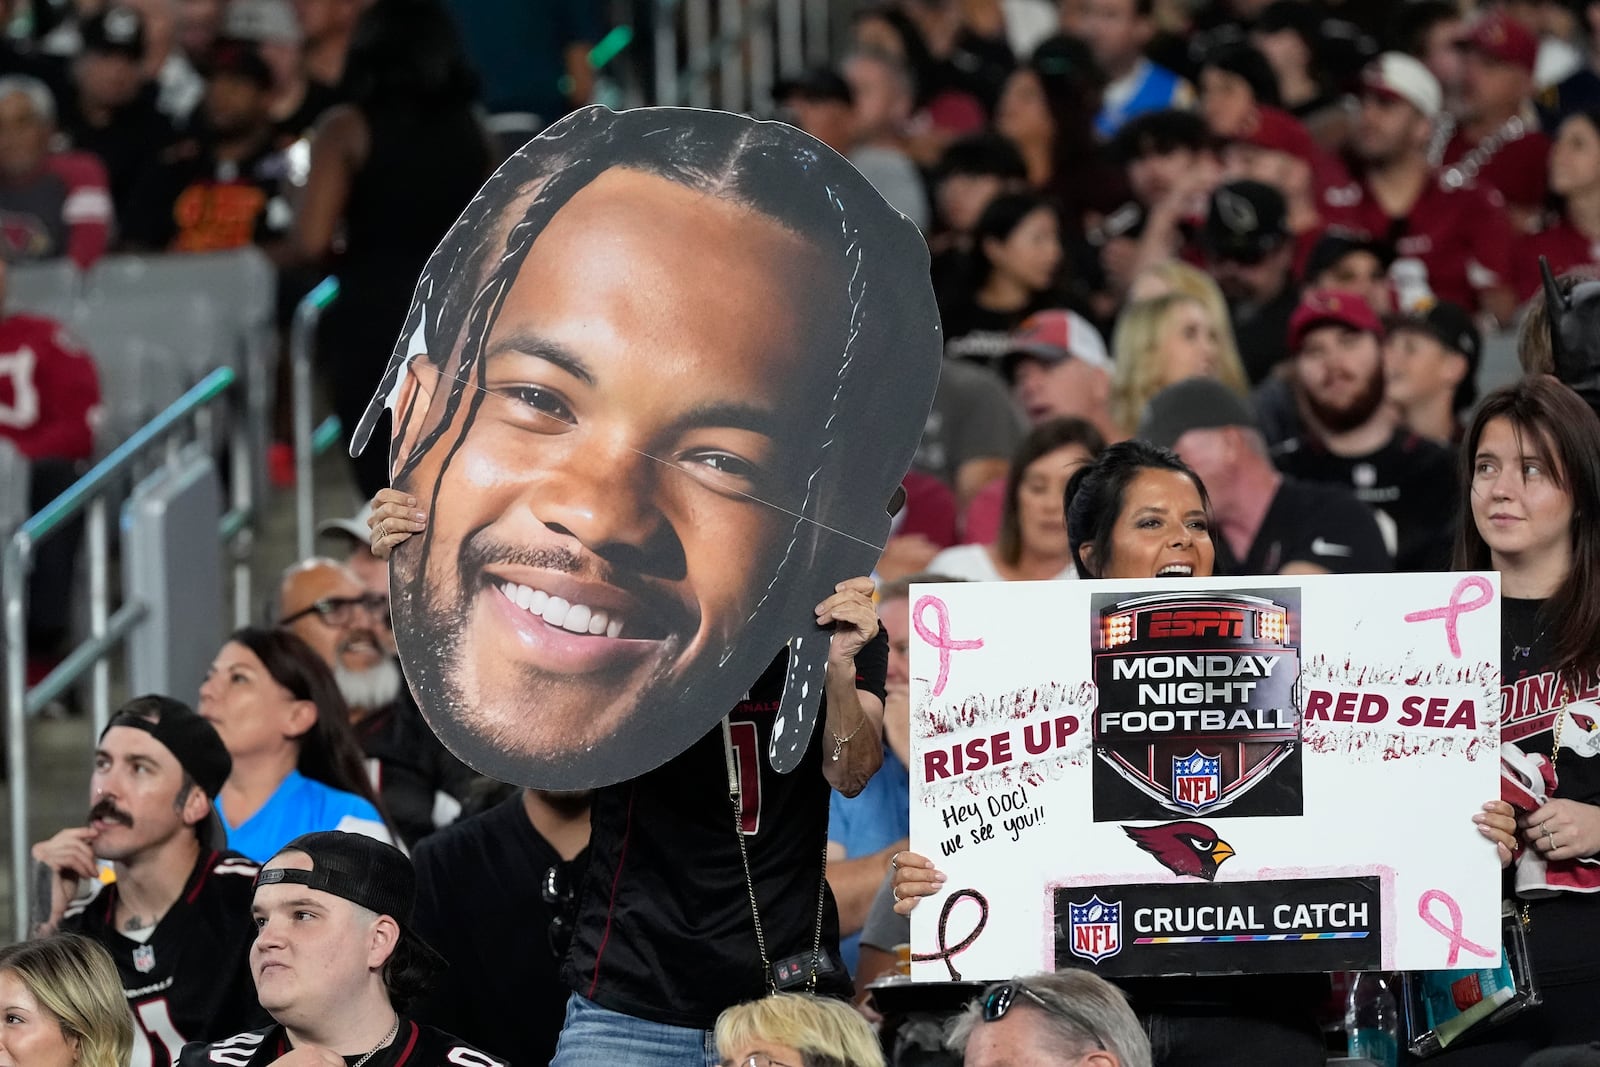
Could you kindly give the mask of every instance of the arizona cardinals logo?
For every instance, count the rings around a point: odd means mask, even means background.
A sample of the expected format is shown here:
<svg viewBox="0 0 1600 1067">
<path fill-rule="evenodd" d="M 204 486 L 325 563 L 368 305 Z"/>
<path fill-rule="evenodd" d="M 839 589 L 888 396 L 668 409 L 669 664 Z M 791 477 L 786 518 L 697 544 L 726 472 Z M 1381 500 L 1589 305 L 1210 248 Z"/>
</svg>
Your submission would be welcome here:
<svg viewBox="0 0 1600 1067">
<path fill-rule="evenodd" d="M 1573 722 L 1587 732 L 1594 732 L 1596 728 L 1596 722 L 1594 718 L 1584 714 L 1573 712 L 1570 716 Z"/>
<path fill-rule="evenodd" d="M 1181 821 L 1148 827 L 1123 826 L 1124 831 L 1140 848 L 1154 856 L 1162 865 L 1179 876 L 1214 880 L 1220 864 L 1236 854 L 1235 850 L 1210 827 L 1195 821 Z"/>
</svg>

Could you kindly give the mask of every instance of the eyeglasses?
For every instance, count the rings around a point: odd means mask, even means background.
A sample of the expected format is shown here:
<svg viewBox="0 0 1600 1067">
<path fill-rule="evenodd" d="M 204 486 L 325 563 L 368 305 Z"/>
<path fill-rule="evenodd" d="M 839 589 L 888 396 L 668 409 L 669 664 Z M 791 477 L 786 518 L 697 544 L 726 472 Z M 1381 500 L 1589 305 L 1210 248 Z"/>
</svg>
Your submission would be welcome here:
<svg viewBox="0 0 1600 1067">
<path fill-rule="evenodd" d="M 1019 995 L 1028 997 L 1046 1012 L 1065 1019 L 1092 1038 L 1098 1051 L 1106 1051 L 1106 1046 L 1095 1028 L 1080 1015 L 1064 1006 L 1047 1001 L 1020 981 L 1008 981 L 991 986 L 984 994 L 981 1001 L 981 1018 L 986 1023 L 994 1022 L 1004 1017 L 1016 1003 Z"/>
<path fill-rule="evenodd" d="M 564 868 L 553 864 L 545 873 L 541 894 L 544 903 L 552 908 L 552 915 L 547 931 L 550 950 L 558 960 L 565 959 L 573 934 L 572 923 L 568 913 L 575 898 L 575 887 L 568 881 Z"/>
<path fill-rule="evenodd" d="M 324 598 L 301 610 L 279 620 L 279 625 L 287 625 L 314 613 L 326 624 L 333 626 L 343 626 L 350 623 L 357 608 L 363 609 L 370 615 L 376 616 L 385 628 L 392 627 L 389 596 L 376 593 L 369 593 L 358 597 Z"/>
<path fill-rule="evenodd" d="M 756 1053 L 740 1061 L 725 1061 L 721 1067 L 796 1067 L 796 1065 L 790 1065 L 774 1059 L 765 1053 Z"/>
</svg>

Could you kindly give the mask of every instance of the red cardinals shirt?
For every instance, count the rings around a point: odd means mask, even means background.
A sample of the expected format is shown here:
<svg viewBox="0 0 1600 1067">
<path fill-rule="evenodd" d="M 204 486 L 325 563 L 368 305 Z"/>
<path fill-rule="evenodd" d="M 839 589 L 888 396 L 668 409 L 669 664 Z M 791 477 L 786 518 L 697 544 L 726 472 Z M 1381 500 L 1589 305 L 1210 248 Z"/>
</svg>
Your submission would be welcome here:
<svg viewBox="0 0 1600 1067">
<path fill-rule="evenodd" d="M 20 314 L 0 318 L 0 436 L 7 438 L 29 460 L 48 458 L 79 460 L 91 457 L 94 445 L 94 426 L 101 400 L 97 371 L 90 357 L 60 324 L 43 317 Z"/>
<path fill-rule="evenodd" d="M 1376 240 L 1393 240 L 1397 257 L 1415 258 L 1425 266 L 1429 285 L 1437 298 L 1472 310 L 1480 307 L 1479 293 L 1511 285 L 1511 248 L 1515 235 L 1498 193 L 1471 185 L 1453 190 L 1436 181 L 1427 185 L 1407 216 L 1396 218 L 1388 216 L 1362 180 L 1324 192 L 1321 215 L 1330 228 L 1340 228 Z"/>
<path fill-rule="evenodd" d="M 80 269 L 88 269 L 106 250 L 112 222 L 112 205 L 105 168 L 95 156 L 80 151 L 50 154 L 35 175 L 0 185 L 0 249 L 9 262 L 70 257 Z"/>
<path fill-rule="evenodd" d="M 1519 138 L 1502 145 L 1483 162 L 1476 175 L 1476 184 L 1497 191 L 1507 205 L 1522 210 L 1537 211 L 1544 207 L 1547 194 L 1548 160 L 1551 144 L 1550 139 L 1542 132 L 1532 129 Z M 1478 142 L 1468 140 L 1459 129 L 1447 145 L 1443 158 L 1443 169 L 1447 170 L 1470 155 Z"/>
<path fill-rule="evenodd" d="M 1542 285 L 1538 264 L 1538 256 L 1546 257 L 1553 273 L 1557 276 L 1575 268 L 1600 266 L 1600 239 L 1586 237 L 1565 218 L 1540 233 L 1519 237 L 1513 247 L 1513 280 L 1518 301 L 1530 299 Z"/>
</svg>

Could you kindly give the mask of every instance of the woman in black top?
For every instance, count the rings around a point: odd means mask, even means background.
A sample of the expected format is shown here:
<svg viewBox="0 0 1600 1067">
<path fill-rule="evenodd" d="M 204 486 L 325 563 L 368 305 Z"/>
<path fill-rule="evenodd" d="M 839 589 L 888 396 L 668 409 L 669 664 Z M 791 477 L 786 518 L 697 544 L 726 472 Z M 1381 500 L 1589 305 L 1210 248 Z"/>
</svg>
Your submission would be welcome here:
<svg viewBox="0 0 1600 1067">
<path fill-rule="evenodd" d="M 1538 881 L 1553 891 L 1520 900 L 1533 967 L 1545 1003 L 1438 1060 L 1454 1066 L 1515 1064 L 1539 1048 L 1600 1040 L 1600 863 L 1600 612 L 1600 419 L 1577 395 L 1551 377 L 1538 376 L 1495 391 L 1484 400 L 1467 433 L 1462 450 L 1463 517 L 1456 549 L 1457 569 L 1499 571 L 1502 591 L 1502 741 L 1553 761 L 1557 783 L 1545 805 L 1512 821 L 1510 805 L 1494 800 L 1477 819 L 1485 835 L 1496 841 L 1507 870 L 1543 860 L 1548 870 Z"/>
<path fill-rule="evenodd" d="M 448 11 L 436 0 L 379 0 L 361 16 L 352 43 L 342 91 L 349 104 L 330 109 L 314 136 L 305 197 L 295 229 L 300 253 L 310 260 L 328 259 L 341 284 L 340 297 L 324 316 L 318 345 L 336 410 L 347 434 L 353 431 L 378 385 L 404 323 L 414 288 L 429 256 L 488 176 L 492 165 L 489 141 L 472 109 L 478 86 Z M 365 499 L 389 483 L 388 434 L 387 430 L 353 463 L 359 490 Z"/>
</svg>

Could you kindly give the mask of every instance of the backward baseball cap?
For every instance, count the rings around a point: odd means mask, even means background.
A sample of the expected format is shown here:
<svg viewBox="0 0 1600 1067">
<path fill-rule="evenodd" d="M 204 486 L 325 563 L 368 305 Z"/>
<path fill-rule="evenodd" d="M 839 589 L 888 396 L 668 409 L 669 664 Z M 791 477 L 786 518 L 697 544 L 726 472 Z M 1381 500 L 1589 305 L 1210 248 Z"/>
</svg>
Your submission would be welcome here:
<svg viewBox="0 0 1600 1067">
<path fill-rule="evenodd" d="M 272 884 L 299 885 L 340 897 L 372 912 L 390 917 L 400 928 L 400 942 L 409 946 L 437 971 L 447 967 L 442 957 L 416 934 L 412 927 L 416 890 L 415 870 L 407 856 L 391 844 L 360 834 L 337 831 L 320 831 L 301 835 L 279 849 L 273 859 L 289 852 L 301 852 L 311 860 L 311 870 L 263 866 L 255 881 L 255 889 Z"/>
<path fill-rule="evenodd" d="M 201 789 L 211 803 L 206 817 L 198 826 L 201 843 L 219 852 L 227 849 L 227 832 L 213 803 L 232 771 L 231 757 L 213 725 L 180 701 L 160 695 L 145 695 L 128 701 L 116 711 L 99 737 L 103 740 L 112 728 L 123 727 L 139 730 L 150 735 L 172 753 L 184 771 Z"/>
</svg>

